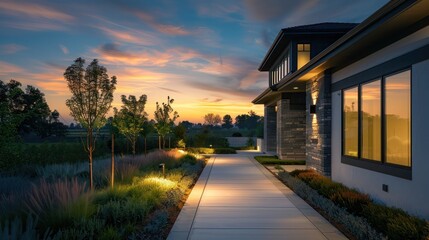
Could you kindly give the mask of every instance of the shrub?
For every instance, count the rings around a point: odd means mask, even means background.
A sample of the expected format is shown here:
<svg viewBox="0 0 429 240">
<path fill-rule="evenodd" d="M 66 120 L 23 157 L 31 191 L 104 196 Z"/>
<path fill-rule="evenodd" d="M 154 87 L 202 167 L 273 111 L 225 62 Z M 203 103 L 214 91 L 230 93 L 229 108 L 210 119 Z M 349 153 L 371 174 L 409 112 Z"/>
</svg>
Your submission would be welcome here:
<svg viewBox="0 0 429 240">
<path fill-rule="evenodd" d="M 300 179 L 313 189 L 323 196 L 332 200 L 332 202 L 341 207 L 344 207 L 349 212 L 363 217 L 378 231 L 386 235 L 390 239 L 429 239 L 429 223 L 417 217 L 411 216 L 404 211 L 400 209 L 389 207 L 372 202 L 368 195 L 360 193 L 356 190 L 350 189 L 341 184 L 336 183 L 312 170 L 294 170 L 290 175 Z"/>
<path fill-rule="evenodd" d="M 242 137 L 242 134 L 239 132 L 234 132 L 232 135 L 232 137 Z"/>
<path fill-rule="evenodd" d="M 69 224 L 72 218 L 85 217 L 89 215 L 90 208 L 88 205 L 89 202 L 88 195 L 85 195 L 87 188 L 85 183 L 79 183 L 76 178 L 70 181 L 68 180 L 60 181 L 53 183 L 49 183 L 43 180 L 37 185 L 33 185 L 32 190 L 25 200 L 25 203 L 28 213 L 36 216 L 39 220 L 39 226 L 45 230 L 49 227 L 56 229 L 59 227 Z M 85 197 L 86 199 L 79 201 L 81 197 Z M 82 205 L 77 207 L 73 204 Z"/>
<path fill-rule="evenodd" d="M 357 238 L 355 239 L 360 239 L 364 240 L 369 239 L 379 240 L 383 239 L 382 235 L 375 230 L 368 223 L 365 219 L 361 217 L 355 216 L 349 213 L 343 208 L 336 205 L 330 200 L 326 197 L 322 196 L 315 190 L 299 179 L 294 177 L 285 172 L 280 172 L 279 175 L 280 179 L 285 182 L 287 186 L 294 190 L 294 192 L 302 198 L 306 200 L 309 204 L 318 209 L 321 209 L 324 214 L 330 219 L 342 225 L 349 232 Z"/>
<path fill-rule="evenodd" d="M 364 215 L 373 226 L 378 229 L 382 232 L 390 239 L 429 239 L 429 223 L 423 220 L 409 215 L 404 211 L 400 209 L 396 208 L 389 207 L 379 204 L 373 203 L 364 207 L 363 212 Z"/>
<path fill-rule="evenodd" d="M 259 163 L 263 164 L 272 165 L 270 164 L 287 165 L 305 165 L 307 161 L 303 160 L 282 160 L 277 158 L 279 157 L 275 156 L 256 156 L 254 157 Z"/>
<path fill-rule="evenodd" d="M 190 153 L 197 154 L 213 154 L 215 150 L 212 148 L 187 148 L 186 151 Z"/>
<path fill-rule="evenodd" d="M 177 143 L 177 147 L 180 148 L 185 148 L 186 146 L 186 144 L 184 140 L 182 139 L 180 139 Z"/>
<path fill-rule="evenodd" d="M 194 155 L 188 154 L 185 155 L 179 158 L 179 162 L 182 164 L 189 163 L 187 164 L 195 165 L 197 163 L 197 159 Z"/>
<path fill-rule="evenodd" d="M 346 189 L 348 190 L 344 190 L 332 193 L 329 198 L 335 203 L 340 206 L 344 206 L 347 209 L 352 213 L 358 215 L 362 215 L 363 208 L 368 205 L 371 201 L 368 195 L 364 194 L 351 190 Z"/>
<path fill-rule="evenodd" d="M 215 150 L 214 148 L 214 153 L 217 154 L 236 154 L 236 150 L 231 148 L 216 148 Z"/>
</svg>

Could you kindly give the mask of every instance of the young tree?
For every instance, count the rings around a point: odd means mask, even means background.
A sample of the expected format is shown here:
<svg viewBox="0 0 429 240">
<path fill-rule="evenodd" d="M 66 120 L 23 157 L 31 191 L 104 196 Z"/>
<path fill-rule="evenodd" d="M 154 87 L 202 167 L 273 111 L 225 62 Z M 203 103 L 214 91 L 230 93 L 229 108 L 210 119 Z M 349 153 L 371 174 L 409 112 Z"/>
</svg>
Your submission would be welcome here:
<svg viewBox="0 0 429 240">
<path fill-rule="evenodd" d="M 233 126 L 232 117 L 228 114 L 224 116 L 222 120 L 223 122 L 222 127 L 228 129 L 232 128 Z"/>
<path fill-rule="evenodd" d="M 205 125 L 214 126 L 219 125 L 221 122 L 221 118 L 219 114 L 218 114 L 209 113 L 204 116 L 204 123 Z"/>
<path fill-rule="evenodd" d="M 113 122 L 114 126 L 118 128 L 120 133 L 124 135 L 130 143 L 132 148 L 133 156 L 135 156 L 136 150 L 136 142 L 138 137 L 140 133 L 143 129 L 143 125 L 147 118 L 147 113 L 144 111 L 147 100 L 147 95 L 141 95 L 138 101 L 135 96 L 131 95 L 127 99 L 125 95 L 122 95 L 121 98 L 123 104 L 120 110 L 114 108 L 114 120 Z"/>
<path fill-rule="evenodd" d="M 92 169 L 93 159 L 93 153 L 95 149 L 96 135 L 93 134 L 105 124 L 106 120 L 105 116 L 110 109 L 113 98 L 113 93 L 116 88 L 116 78 L 114 75 L 109 79 L 106 68 L 98 64 L 98 61 L 95 59 L 84 69 L 85 60 L 82 58 L 77 58 L 72 65 L 69 66 L 64 73 L 64 77 L 72 94 L 71 98 L 66 100 L 66 104 L 69 108 L 71 112 L 71 116 L 86 129 L 86 144 L 83 145 L 86 152 L 87 150 L 89 161 L 89 174 L 90 188 L 93 189 L 93 173 Z"/>
<path fill-rule="evenodd" d="M 161 141 L 162 143 L 162 147 L 165 148 L 165 136 L 170 133 L 175 121 L 179 116 L 177 112 L 173 110 L 172 106 L 171 106 L 174 101 L 174 99 L 170 99 L 170 97 L 168 97 L 168 99 L 167 103 L 162 103 L 162 105 L 159 105 L 157 101 L 156 106 L 156 110 L 154 114 L 156 123 L 155 124 L 155 128 L 159 136 L 159 149 L 161 149 Z"/>
</svg>

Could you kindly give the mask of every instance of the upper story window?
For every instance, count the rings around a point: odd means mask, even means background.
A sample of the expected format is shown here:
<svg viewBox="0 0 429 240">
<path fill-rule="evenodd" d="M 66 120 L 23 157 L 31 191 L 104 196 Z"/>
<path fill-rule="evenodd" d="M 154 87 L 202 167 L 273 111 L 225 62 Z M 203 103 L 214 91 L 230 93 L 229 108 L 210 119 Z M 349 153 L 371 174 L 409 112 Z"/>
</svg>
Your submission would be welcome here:
<svg viewBox="0 0 429 240">
<path fill-rule="evenodd" d="M 384 164 L 395 165 L 405 167 L 411 167 L 411 70 L 405 71 L 383 77 L 348 89 L 343 90 L 343 155 L 359 159 L 370 160 Z"/>
<path fill-rule="evenodd" d="M 311 48 L 310 44 L 297 44 L 297 69 L 299 69 L 303 66 L 310 61 L 310 54 Z"/>
<path fill-rule="evenodd" d="M 273 85 L 274 85 L 281 81 L 281 79 L 290 73 L 290 55 L 288 51 L 284 56 L 280 58 L 280 60 L 270 72 L 270 84 Z"/>
</svg>

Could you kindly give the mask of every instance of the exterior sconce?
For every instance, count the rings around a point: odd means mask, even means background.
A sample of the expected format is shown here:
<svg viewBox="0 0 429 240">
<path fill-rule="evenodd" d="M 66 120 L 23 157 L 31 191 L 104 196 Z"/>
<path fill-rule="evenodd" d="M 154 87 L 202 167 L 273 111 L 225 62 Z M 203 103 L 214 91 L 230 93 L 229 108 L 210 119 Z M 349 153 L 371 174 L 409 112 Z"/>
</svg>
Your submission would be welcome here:
<svg viewBox="0 0 429 240">
<path fill-rule="evenodd" d="M 310 105 L 310 114 L 316 114 L 316 105 Z"/>
</svg>

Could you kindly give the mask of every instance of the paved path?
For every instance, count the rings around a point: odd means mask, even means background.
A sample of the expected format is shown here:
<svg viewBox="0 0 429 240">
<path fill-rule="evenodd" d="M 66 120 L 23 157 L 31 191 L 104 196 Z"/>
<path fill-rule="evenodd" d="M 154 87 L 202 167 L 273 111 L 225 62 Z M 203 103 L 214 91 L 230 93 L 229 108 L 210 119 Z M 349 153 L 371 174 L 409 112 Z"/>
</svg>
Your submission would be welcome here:
<svg viewBox="0 0 429 240">
<path fill-rule="evenodd" d="M 224 239 L 244 240 L 259 239 L 267 240 L 276 239 L 309 239 L 313 240 L 324 239 L 346 239 L 341 233 L 306 203 L 288 188 L 286 187 L 262 166 L 253 159 L 254 153 L 242 152 L 236 155 L 216 155 L 211 158 L 193 189 L 172 229 L 168 238 L 172 240 L 191 239 L 199 240 Z"/>
</svg>

